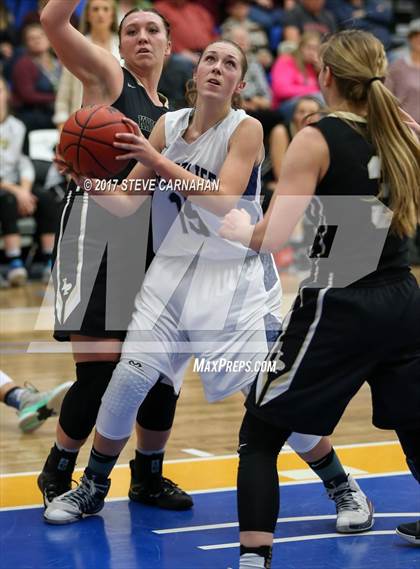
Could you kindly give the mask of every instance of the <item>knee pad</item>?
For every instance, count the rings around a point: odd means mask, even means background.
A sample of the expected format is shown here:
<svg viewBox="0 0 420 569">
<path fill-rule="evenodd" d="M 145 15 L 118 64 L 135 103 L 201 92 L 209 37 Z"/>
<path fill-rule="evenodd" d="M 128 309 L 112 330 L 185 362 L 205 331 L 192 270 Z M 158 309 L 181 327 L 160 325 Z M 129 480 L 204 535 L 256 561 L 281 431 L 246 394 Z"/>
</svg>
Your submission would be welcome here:
<svg viewBox="0 0 420 569">
<path fill-rule="evenodd" d="M 285 442 L 290 434 L 290 430 L 282 429 L 265 422 L 247 411 L 245 415 L 240 429 L 238 453 L 241 455 L 250 453 L 261 452 L 278 455 Z"/>
<path fill-rule="evenodd" d="M 321 441 L 322 437 L 317 435 L 310 435 L 293 432 L 290 436 L 287 441 L 288 445 L 297 453 L 300 454 L 306 453 L 312 450 Z"/>
<path fill-rule="evenodd" d="M 104 362 L 96 361 L 94 362 L 84 362 L 76 364 L 76 374 L 77 380 L 69 389 L 63 401 L 59 419 L 60 424 L 66 434 L 70 437 L 76 440 L 82 440 L 87 438 L 95 425 L 102 397 L 109 383 L 117 362 Z"/>
<path fill-rule="evenodd" d="M 120 440 L 130 436 L 134 426 L 137 413 L 140 406 L 146 398 L 148 394 L 160 377 L 160 372 L 140 361 L 124 358 L 118 363 L 108 387 L 103 397 L 97 420 L 97 431 L 103 436 L 112 440 Z"/>
<path fill-rule="evenodd" d="M 176 394 L 172 386 L 158 381 L 149 392 L 146 398 L 139 408 L 137 415 L 137 423 L 142 427 L 154 431 L 166 431 L 172 428 L 177 402 L 179 395 Z"/>
</svg>

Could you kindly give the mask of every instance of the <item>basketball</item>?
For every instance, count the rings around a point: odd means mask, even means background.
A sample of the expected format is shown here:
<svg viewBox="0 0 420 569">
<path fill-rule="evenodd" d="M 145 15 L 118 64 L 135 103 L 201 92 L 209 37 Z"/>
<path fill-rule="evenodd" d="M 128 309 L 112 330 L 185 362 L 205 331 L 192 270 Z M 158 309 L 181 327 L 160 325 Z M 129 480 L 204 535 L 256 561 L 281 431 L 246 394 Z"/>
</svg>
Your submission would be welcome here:
<svg viewBox="0 0 420 569">
<path fill-rule="evenodd" d="M 132 133 L 134 129 L 128 124 L 123 122 L 125 115 L 111 106 L 103 105 L 91 105 L 82 108 L 71 115 L 63 126 L 58 149 L 64 160 L 76 174 L 92 178 L 109 179 L 119 174 L 127 165 L 129 161 L 119 161 L 115 159 L 123 152 L 113 146 L 115 133 Z"/>
</svg>

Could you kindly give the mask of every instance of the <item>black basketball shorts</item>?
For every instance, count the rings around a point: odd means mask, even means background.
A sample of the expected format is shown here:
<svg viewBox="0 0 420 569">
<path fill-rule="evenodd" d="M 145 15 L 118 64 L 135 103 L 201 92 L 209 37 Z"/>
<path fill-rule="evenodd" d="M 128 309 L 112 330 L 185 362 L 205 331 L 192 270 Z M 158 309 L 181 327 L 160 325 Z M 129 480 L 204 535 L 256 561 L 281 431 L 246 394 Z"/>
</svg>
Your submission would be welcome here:
<svg viewBox="0 0 420 569">
<path fill-rule="evenodd" d="M 146 203 L 134 214 L 125 218 L 118 218 L 99 205 L 85 193 L 69 192 L 63 203 L 61 219 L 55 244 L 53 276 L 55 291 L 55 317 L 54 338 L 61 341 L 69 341 L 71 333 L 104 338 L 114 338 L 124 340 L 134 307 L 134 299 L 142 284 L 146 268 L 152 258 L 149 227 L 150 223 L 150 207 Z"/>
<path fill-rule="evenodd" d="M 373 425 L 382 429 L 417 428 L 420 424 L 420 291 L 414 277 L 410 275 L 396 282 L 369 288 L 348 288 L 302 289 L 284 323 L 283 331 L 267 359 L 277 360 L 276 372 L 260 373 L 253 385 L 246 403 L 248 410 L 266 422 L 301 433 L 327 435 L 332 433 L 349 402 L 366 380 L 371 387 L 373 407 Z"/>
</svg>

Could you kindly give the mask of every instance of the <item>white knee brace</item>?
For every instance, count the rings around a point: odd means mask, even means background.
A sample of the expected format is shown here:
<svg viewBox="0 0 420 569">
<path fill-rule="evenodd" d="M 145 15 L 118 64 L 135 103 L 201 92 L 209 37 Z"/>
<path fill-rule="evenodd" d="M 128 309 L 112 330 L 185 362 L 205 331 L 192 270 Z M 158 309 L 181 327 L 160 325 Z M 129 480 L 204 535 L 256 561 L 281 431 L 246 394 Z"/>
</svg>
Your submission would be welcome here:
<svg viewBox="0 0 420 569">
<path fill-rule="evenodd" d="M 96 426 L 97 431 L 103 436 L 112 440 L 124 439 L 130 436 L 133 430 L 138 410 L 150 390 L 158 380 L 160 375 L 158 371 L 151 367 L 131 358 L 120 360 L 114 371 L 111 380 L 103 397 L 99 411 Z"/>
<path fill-rule="evenodd" d="M 321 436 L 304 434 L 293 432 L 288 439 L 287 443 L 296 453 L 300 454 L 305 453 L 310 451 L 319 443 L 322 438 Z"/>
</svg>

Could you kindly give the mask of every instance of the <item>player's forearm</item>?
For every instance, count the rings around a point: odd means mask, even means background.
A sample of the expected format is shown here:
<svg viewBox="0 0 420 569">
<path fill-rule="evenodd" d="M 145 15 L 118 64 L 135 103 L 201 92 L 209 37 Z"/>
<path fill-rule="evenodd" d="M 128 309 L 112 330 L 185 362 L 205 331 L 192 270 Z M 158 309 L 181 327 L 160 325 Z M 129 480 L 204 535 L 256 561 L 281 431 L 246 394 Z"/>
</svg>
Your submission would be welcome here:
<svg viewBox="0 0 420 569">
<path fill-rule="evenodd" d="M 40 19 L 44 28 L 61 26 L 66 23 L 70 23 L 70 19 L 80 0 L 49 0 L 41 13 Z"/>
<path fill-rule="evenodd" d="M 240 196 L 238 195 L 229 195 L 229 190 L 223 186 L 220 180 L 209 180 L 192 173 L 163 156 L 159 154 L 159 158 L 154 165 L 155 172 L 171 185 L 169 186 L 174 189 L 183 196 L 190 199 L 192 203 L 206 209 L 219 216 L 223 216 L 236 206 Z"/>
</svg>

